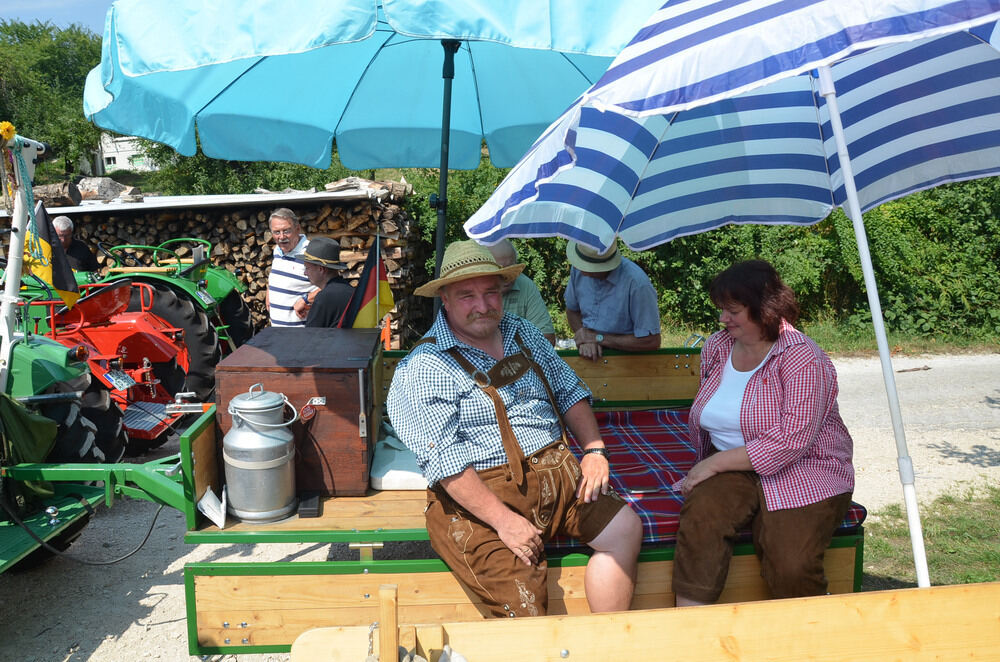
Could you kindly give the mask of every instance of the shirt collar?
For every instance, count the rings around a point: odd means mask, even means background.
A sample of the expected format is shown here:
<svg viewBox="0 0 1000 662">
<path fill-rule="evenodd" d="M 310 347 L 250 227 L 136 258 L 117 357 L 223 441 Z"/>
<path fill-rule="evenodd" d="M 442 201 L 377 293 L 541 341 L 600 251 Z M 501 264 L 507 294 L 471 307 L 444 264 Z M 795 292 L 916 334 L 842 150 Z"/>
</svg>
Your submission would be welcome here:
<svg viewBox="0 0 1000 662">
<path fill-rule="evenodd" d="M 308 240 L 305 234 L 299 234 L 299 240 L 293 248 L 286 254 L 277 244 L 274 249 L 274 256 L 281 257 L 288 255 L 293 256 L 305 251 L 305 244 Z"/>
<path fill-rule="evenodd" d="M 782 318 L 779 330 L 779 335 L 769 354 L 771 356 L 776 356 L 792 346 L 805 342 L 805 336 L 786 320 Z M 732 336 L 727 330 L 723 329 L 726 346 L 730 348 L 736 343 Z"/>
<path fill-rule="evenodd" d="M 446 310 L 442 305 L 434 322 L 425 337 L 434 337 L 436 346 L 442 351 L 446 351 L 454 347 L 465 347 L 478 351 L 482 351 L 461 341 L 456 337 L 448 324 Z M 505 311 L 499 326 L 503 342 L 505 356 L 509 355 L 515 347 L 514 340 L 517 329 L 517 317 Z"/>
</svg>

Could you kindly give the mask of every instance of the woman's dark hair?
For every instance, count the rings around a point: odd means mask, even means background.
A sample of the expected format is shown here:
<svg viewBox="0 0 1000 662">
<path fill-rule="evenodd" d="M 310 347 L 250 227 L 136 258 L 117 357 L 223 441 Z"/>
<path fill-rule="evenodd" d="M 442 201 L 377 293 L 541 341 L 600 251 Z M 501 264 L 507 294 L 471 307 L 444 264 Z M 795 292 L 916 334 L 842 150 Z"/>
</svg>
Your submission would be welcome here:
<svg viewBox="0 0 1000 662">
<path fill-rule="evenodd" d="M 716 276 L 710 284 L 709 293 L 712 303 L 721 308 L 730 303 L 737 303 L 747 307 L 750 320 L 760 325 L 766 340 L 773 341 L 778 339 L 782 318 L 793 324 L 798 320 L 799 308 L 794 292 L 783 282 L 775 269 L 770 263 L 760 260 L 749 260 L 734 264 Z"/>
</svg>

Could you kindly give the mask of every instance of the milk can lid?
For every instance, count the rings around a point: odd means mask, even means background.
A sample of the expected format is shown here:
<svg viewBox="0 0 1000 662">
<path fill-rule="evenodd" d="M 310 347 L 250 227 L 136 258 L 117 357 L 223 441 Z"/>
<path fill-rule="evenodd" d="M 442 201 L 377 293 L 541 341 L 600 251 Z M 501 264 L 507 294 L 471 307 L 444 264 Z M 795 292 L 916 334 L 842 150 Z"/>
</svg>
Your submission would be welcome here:
<svg viewBox="0 0 1000 662">
<path fill-rule="evenodd" d="M 247 393 L 243 393 L 232 398 L 229 406 L 244 412 L 264 411 L 273 409 L 284 406 L 284 398 L 283 394 L 263 390 L 263 385 L 259 383 L 251 386 Z"/>
</svg>

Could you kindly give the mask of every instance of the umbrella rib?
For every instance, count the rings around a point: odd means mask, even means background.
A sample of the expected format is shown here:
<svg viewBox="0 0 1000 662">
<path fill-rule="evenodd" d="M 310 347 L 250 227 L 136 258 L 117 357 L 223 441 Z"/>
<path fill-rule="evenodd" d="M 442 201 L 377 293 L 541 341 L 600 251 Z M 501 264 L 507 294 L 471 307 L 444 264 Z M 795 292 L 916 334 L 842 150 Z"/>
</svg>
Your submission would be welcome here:
<svg viewBox="0 0 1000 662">
<path fill-rule="evenodd" d="M 368 71 L 381 51 L 386 48 L 388 43 L 396 33 L 391 31 L 383 42 L 378 47 L 369 60 L 364 69 L 356 79 L 356 81 L 347 100 L 344 104 L 341 114 L 333 131 L 334 141 L 338 134 L 340 124 L 346 114 L 361 83 L 365 78 Z"/>
<path fill-rule="evenodd" d="M 479 89 L 478 78 L 474 59 L 471 52 L 471 41 L 459 42 L 467 48 L 473 87 L 476 99 L 476 105 L 480 128 L 480 135 L 486 140 L 486 134 Z M 487 141 L 487 149 L 489 149 L 489 145 Z"/>
<path fill-rule="evenodd" d="M 616 228 L 616 235 L 619 234 L 635 200 L 637 191 L 658 150 L 663 143 L 663 137 L 673 124 L 679 115 L 679 111 L 675 111 L 657 138 L 656 145 L 646 160 L 645 166 L 636 179 L 635 185 L 628 198 L 628 202 L 619 222 L 618 228 Z M 610 110 L 604 112 L 615 112 Z"/>
<path fill-rule="evenodd" d="M 814 111 L 816 115 L 816 126 L 818 134 L 819 143 L 823 150 L 823 157 L 824 167 L 827 174 L 831 211 L 837 207 L 835 197 L 832 173 L 830 169 L 830 161 L 826 152 L 826 137 L 823 132 L 823 122 L 821 121 L 820 106 L 820 95 L 817 94 L 816 85 L 817 78 L 809 74 L 809 79 L 814 105 Z"/>
<path fill-rule="evenodd" d="M 222 95 L 262 62 L 270 56 L 261 56 L 237 76 L 230 81 L 221 89 L 207 101 L 194 113 L 194 117 L 199 117 L 202 112 Z"/>
<path fill-rule="evenodd" d="M 573 60 L 568 57 L 568 53 L 560 51 L 557 51 L 558 55 L 559 55 L 564 59 L 579 73 L 581 77 L 585 80 L 591 85 L 592 85 L 596 82 L 589 77 L 588 77 Z"/>
</svg>

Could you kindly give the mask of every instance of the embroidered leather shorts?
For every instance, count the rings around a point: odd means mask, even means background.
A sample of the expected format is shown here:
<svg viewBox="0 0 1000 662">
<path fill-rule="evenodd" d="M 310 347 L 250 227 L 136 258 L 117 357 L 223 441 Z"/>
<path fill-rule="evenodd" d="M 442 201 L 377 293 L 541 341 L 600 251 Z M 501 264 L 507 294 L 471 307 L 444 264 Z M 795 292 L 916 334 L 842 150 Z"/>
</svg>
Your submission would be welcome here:
<svg viewBox="0 0 1000 662">
<path fill-rule="evenodd" d="M 429 503 L 425 514 L 430 540 L 434 549 L 463 584 L 480 598 L 493 616 L 537 616 L 547 614 L 547 563 L 543 551 L 535 564 L 527 566 L 501 541 L 495 530 L 476 518 L 450 498 L 441 487 L 428 490 Z M 478 472 L 485 485 L 514 511 L 522 515 L 543 531 L 541 538 L 545 542 L 556 535 L 568 536 L 586 543 L 597 537 L 626 503 L 613 491 L 587 504 L 577 498 L 575 492 L 581 472 L 579 463 L 567 446 L 560 441 L 541 449 L 524 460 L 525 482 L 519 489 L 515 486 L 508 464 Z"/>
</svg>

